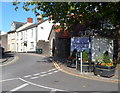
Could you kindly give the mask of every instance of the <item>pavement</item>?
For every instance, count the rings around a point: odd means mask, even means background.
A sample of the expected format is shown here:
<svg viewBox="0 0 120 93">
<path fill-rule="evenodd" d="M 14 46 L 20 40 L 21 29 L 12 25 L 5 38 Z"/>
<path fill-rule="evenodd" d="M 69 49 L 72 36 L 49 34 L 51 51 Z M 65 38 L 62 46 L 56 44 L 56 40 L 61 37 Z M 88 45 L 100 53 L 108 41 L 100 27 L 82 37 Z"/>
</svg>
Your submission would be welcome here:
<svg viewBox="0 0 120 93">
<path fill-rule="evenodd" d="M 13 60 L 15 56 L 13 54 L 9 53 L 5 53 L 5 56 L 4 54 L 1 60 L 0 58 L 0 64 L 4 64 L 9 62 Z"/>
<path fill-rule="evenodd" d="M 78 70 L 75 68 L 67 67 L 66 63 L 66 59 L 64 58 L 51 58 L 53 59 L 55 63 L 55 67 L 62 71 L 62 72 L 75 76 L 84 78 L 89 79 L 101 81 L 107 82 L 111 82 L 116 83 L 120 82 L 120 78 L 119 80 L 120 76 L 119 74 L 120 70 L 120 65 L 119 63 L 116 67 L 116 70 L 115 75 L 109 78 L 100 76 L 98 74 L 97 76 L 93 74 L 95 73 L 91 72 L 82 72 L 82 73 Z"/>
</svg>

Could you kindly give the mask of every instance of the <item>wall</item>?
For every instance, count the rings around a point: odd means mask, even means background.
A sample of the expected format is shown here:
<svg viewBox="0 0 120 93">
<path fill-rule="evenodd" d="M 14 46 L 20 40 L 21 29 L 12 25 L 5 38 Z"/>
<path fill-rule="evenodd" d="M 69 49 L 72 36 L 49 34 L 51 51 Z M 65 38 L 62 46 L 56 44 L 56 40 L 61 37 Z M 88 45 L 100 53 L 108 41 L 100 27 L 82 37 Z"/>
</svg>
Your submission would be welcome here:
<svg viewBox="0 0 120 93">
<path fill-rule="evenodd" d="M 62 38 L 56 37 L 55 40 L 55 56 L 58 57 L 68 57 L 70 54 L 70 40 L 71 42 L 70 38 Z"/>
<path fill-rule="evenodd" d="M 37 44 L 37 48 L 39 49 L 42 49 L 42 54 L 45 55 L 50 56 L 50 46 L 48 41 L 43 40 L 39 40 Z"/>
<path fill-rule="evenodd" d="M 50 51 L 50 56 L 54 56 L 55 50 L 54 52 L 55 45 L 55 41 L 54 43 L 55 39 L 55 31 L 52 29 L 50 33 L 49 39 Z"/>
<path fill-rule="evenodd" d="M 36 27 L 32 28 L 27 30 L 27 51 L 30 52 L 35 52 L 36 50 Z"/>
<path fill-rule="evenodd" d="M 7 50 L 7 34 L 3 35 L 1 37 L 1 45 L 4 49 L 5 53 Z"/>
<path fill-rule="evenodd" d="M 18 32 L 17 31 L 18 34 L 17 39 L 18 51 L 16 52 L 35 52 L 36 48 L 36 27 L 26 30 Z M 27 46 L 24 45 L 24 42 L 27 42 Z M 17 46 L 16 49 L 17 51 Z M 32 42 L 32 46 L 31 44 Z"/>
<path fill-rule="evenodd" d="M 48 41 L 48 39 L 50 32 L 52 28 L 52 25 L 54 24 L 50 23 L 48 20 L 38 25 L 37 32 L 38 30 L 37 38 L 38 36 L 38 40 L 43 40 Z"/>
<path fill-rule="evenodd" d="M 16 36 L 15 32 L 11 32 L 13 33 L 8 33 L 8 46 L 7 51 L 15 52 L 16 50 Z"/>
</svg>

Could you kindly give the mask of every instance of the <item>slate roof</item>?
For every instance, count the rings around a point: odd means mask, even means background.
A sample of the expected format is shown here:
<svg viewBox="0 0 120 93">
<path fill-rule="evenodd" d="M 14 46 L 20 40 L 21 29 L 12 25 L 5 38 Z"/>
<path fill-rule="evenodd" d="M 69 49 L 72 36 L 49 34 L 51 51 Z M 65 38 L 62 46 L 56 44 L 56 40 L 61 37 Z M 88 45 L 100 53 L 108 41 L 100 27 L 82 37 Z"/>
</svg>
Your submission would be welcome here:
<svg viewBox="0 0 120 93">
<path fill-rule="evenodd" d="M 13 21 L 13 23 L 18 24 L 24 24 L 26 23 L 20 22 Z"/>
<path fill-rule="evenodd" d="M 12 33 L 16 31 L 17 30 L 12 30 L 8 32 L 6 33 Z"/>
<path fill-rule="evenodd" d="M 27 30 L 35 27 L 36 27 L 40 24 L 48 20 L 48 19 L 41 21 L 35 24 L 33 24 L 19 31 Z"/>
</svg>

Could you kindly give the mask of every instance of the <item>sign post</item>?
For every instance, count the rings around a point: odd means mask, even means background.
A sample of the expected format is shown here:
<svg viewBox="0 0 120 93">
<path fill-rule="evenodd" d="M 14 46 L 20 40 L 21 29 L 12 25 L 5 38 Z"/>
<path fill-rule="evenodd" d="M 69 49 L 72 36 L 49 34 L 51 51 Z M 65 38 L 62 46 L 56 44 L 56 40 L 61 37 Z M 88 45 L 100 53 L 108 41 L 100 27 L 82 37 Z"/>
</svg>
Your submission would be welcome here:
<svg viewBox="0 0 120 93">
<path fill-rule="evenodd" d="M 81 56 L 81 74 L 82 72 L 82 50 L 80 54 Z"/>
</svg>

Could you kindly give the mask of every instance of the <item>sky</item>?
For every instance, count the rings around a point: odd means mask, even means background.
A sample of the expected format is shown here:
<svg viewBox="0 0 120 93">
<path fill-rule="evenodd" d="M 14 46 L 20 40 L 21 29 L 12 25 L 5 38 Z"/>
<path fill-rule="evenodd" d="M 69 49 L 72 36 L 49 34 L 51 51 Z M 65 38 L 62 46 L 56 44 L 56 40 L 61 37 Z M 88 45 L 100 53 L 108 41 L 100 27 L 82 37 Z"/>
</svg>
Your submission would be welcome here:
<svg viewBox="0 0 120 93">
<path fill-rule="evenodd" d="M 27 22 L 27 18 L 29 17 L 33 18 L 33 22 L 35 23 L 36 22 L 35 19 L 36 19 L 35 15 L 33 11 L 27 11 L 23 10 L 22 5 L 24 4 L 22 3 L 18 6 L 18 8 L 19 6 L 18 11 L 16 11 L 14 10 L 15 6 L 12 5 L 12 2 L 0 2 L 0 22 L 1 20 L 0 26 L 0 30 L 5 31 L 3 32 L 7 32 L 10 31 L 11 27 L 11 25 L 13 21 L 22 22 L 26 23 Z M 31 8 L 33 7 L 32 5 Z"/>
</svg>

